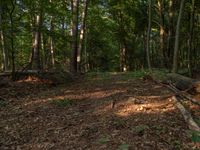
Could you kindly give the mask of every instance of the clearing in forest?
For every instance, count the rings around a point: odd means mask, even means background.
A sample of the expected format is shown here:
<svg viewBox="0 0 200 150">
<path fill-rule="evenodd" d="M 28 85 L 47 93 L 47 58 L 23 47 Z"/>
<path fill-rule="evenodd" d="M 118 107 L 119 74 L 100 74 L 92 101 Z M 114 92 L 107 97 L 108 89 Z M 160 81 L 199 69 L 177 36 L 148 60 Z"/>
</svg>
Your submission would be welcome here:
<svg viewBox="0 0 200 150">
<path fill-rule="evenodd" d="M 26 150 L 30 149 L 41 150 L 53 150 L 57 149 L 62 150 L 71 150 L 75 149 L 92 150 L 133 150 L 180 149 L 196 149 L 200 148 L 198 143 L 193 143 L 187 126 L 182 115 L 176 107 L 171 97 L 164 97 L 172 93 L 166 88 L 161 86 L 150 80 L 145 80 L 142 78 L 134 77 L 130 74 L 108 74 L 90 74 L 74 82 L 64 85 L 50 85 L 41 81 L 33 80 L 25 80 L 16 82 L 9 86 L 0 88 L 0 150 L 6 150 L 19 149 Z M 193 113 L 199 114 L 199 109 Z"/>
</svg>

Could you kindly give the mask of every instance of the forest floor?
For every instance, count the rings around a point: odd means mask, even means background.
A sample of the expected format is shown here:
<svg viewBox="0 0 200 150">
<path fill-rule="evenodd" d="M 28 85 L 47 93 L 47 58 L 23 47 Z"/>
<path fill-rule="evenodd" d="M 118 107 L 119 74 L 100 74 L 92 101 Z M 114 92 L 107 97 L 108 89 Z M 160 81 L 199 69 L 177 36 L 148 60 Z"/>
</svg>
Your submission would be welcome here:
<svg viewBox="0 0 200 150">
<path fill-rule="evenodd" d="M 171 93 L 169 90 L 149 80 L 144 80 L 141 78 L 133 78 L 123 74 L 113 74 L 106 75 L 96 75 L 88 76 L 66 85 L 53 86 L 37 80 L 24 80 L 13 83 L 10 87 L 0 87 L 0 150 L 27 150 L 31 149 L 36 150 L 124 150 L 168 150 L 179 149 L 183 150 L 200 149 L 199 143 L 193 143 L 189 134 L 187 125 L 184 120 L 181 114 L 174 104 L 174 101 L 170 98 L 164 98 L 162 97 Z M 194 113 L 199 114 L 198 107 Z"/>
</svg>

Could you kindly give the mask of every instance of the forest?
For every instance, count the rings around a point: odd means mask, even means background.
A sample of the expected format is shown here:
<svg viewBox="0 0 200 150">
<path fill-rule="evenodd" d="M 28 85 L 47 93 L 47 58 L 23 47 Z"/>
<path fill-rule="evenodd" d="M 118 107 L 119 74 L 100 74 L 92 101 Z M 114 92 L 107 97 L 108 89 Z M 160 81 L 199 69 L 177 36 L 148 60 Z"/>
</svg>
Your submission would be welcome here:
<svg viewBox="0 0 200 150">
<path fill-rule="evenodd" d="M 195 0 L 0 0 L 0 150 L 28 149 L 47 150 L 53 149 L 114 150 L 150 150 L 162 149 L 171 150 L 177 149 L 190 150 L 200 149 L 200 38 L 200 0 Z"/>
</svg>

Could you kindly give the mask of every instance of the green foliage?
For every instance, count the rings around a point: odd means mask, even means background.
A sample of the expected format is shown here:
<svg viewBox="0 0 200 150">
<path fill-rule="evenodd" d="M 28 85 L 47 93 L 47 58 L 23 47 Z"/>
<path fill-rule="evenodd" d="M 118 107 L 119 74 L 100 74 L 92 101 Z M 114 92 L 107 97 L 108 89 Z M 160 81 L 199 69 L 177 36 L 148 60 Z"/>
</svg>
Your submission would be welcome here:
<svg viewBox="0 0 200 150">
<path fill-rule="evenodd" d="M 160 80 L 161 81 L 165 78 L 167 73 L 168 73 L 170 72 L 166 69 L 153 69 L 152 73 L 150 73 L 154 79 Z"/>
<path fill-rule="evenodd" d="M 109 136 L 107 135 L 105 135 L 101 137 L 97 140 L 98 145 L 99 144 L 105 144 L 109 142 L 110 140 Z"/>
<path fill-rule="evenodd" d="M 133 130 L 135 133 L 139 134 L 143 134 L 145 131 L 146 130 L 150 129 L 149 128 L 149 126 L 147 125 L 140 125 L 133 127 L 132 131 Z"/>
<path fill-rule="evenodd" d="M 0 100 L 0 109 L 2 107 L 6 107 L 8 104 L 6 101 L 2 100 Z"/>
<path fill-rule="evenodd" d="M 63 100 L 53 100 L 53 104 L 60 107 L 68 107 L 72 105 L 73 103 L 73 101 L 69 99 L 65 99 Z"/>
<path fill-rule="evenodd" d="M 86 74 L 86 78 L 90 80 L 91 79 L 95 79 L 96 80 L 97 79 L 102 80 L 106 80 L 110 79 L 110 78 L 112 74 L 113 73 L 107 72 L 90 72 Z"/>
<path fill-rule="evenodd" d="M 116 149 L 119 150 L 128 150 L 129 149 L 129 145 L 127 144 L 123 144 L 119 145 L 120 146 Z"/>
<path fill-rule="evenodd" d="M 200 142 L 200 132 L 189 130 L 188 132 L 193 142 Z"/>
</svg>

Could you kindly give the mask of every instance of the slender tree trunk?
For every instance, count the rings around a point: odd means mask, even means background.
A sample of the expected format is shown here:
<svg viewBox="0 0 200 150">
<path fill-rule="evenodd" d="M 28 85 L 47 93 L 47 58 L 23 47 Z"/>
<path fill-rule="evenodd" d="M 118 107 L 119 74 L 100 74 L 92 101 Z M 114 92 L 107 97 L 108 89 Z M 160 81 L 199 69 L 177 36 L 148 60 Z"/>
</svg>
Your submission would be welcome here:
<svg viewBox="0 0 200 150">
<path fill-rule="evenodd" d="M 174 12 L 173 5 L 174 7 L 174 2 L 173 0 L 169 0 L 169 27 L 168 32 L 167 47 L 167 52 L 166 54 L 167 62 L 166 64 L 168 68 L 169 68 L 173 67 L 169 64 L 172 64 L 170 63 L 172 60 L 172 50 L 174 47 L 174 37 L 173 39 L 174 35 L 174 25 L 173 20 L 174 16 Z"/>
<path fill-rule="evenodd" d="M 148 25 L 147 35 L 147 39 L 146 43 L 147 41 L 146 46 L 147 44 L 146 49 L 146 56 L 148 68 L 150 71 L 151 69 L 150 54 L 150 43 L 151 29 L 152 15 L 151 10 L 152 4 L 152 0 L 149 0 L 149 2 L 148 15 L 149 17 L 148 22 L 149 20 Z"/>
<path fill-rule="evenodd" d="M 70 67 L 70 71 L 73 73 L 77 73 L 77 57 L 78 41 L 78 18 L 79 12 L 78 14 L 79 10 L 79 0 L 71 0 L 72 10 L 72 41 L 71 48 L 72 46 L 71 56 Z"/>
<path fill-rule="evenodd" d="M 51 16 L 50 25 L 51 23 L 50 33 L 51 31 L 50 42 L 50 47 L 51 61 L 51 65 L 53 69 L 55 66 L 54 50 L 55 51 L 54 45 L 53 34 L 52 36 L 54 29 L 53 20 L 53 16 Z"/>
<path fill-rule="evenodd" d="M 50 16 L 50 30 L 51 34 L 50 39 L 50 47 L 51 61 L 51 65 L 53 69 L 55 66 L 55 60 L 54 51 L 55 53 L 54 42 L 53 36 L 54 28 L 54 23 L 53 25 L 54 17 L 52 16 Z M 52 3 L 52 0 L 50 0 L 50 3 Z"/>
<path fill-rule="evenodd" d="M 14 27 L 13 16 L 15 8 L 16 1 L 11 0 L 12 7 L 10 13 L 9 14 L 10 20 L 11 34 L 11 39 L 10 37 L 11 41 L 11 52 L 12 66 L 12 80 L 15 80 L 15 70 L 16 72 L 15 63 L 15 57 L 14 42 Z"/>
<path fill-rule="evenodd" d="M 81 16 L 81 23 L 80 32 L 79 43 L 77 53 L 77 71 L 80 72 L 81 72 L 81 53 L 83 45 L 84 38 L 85 32 L 85 26 L 87 14 L 88 4 L 89 0 L 84 0 L 83 3 L 84 1 L 83 8 L 84 6 Z"/>
<path fill-rule="evenodd" d="M 191 55 L 192 50 L 193 46 L 193 40 L 194 26 L 194 20 L 195 8 L 194 10 L 195 4 L 195 0 L 192 0 L 192 4 L 190 18 L 190 28 L 189 32 L 188 47 L 188 69 L 190 77 L 192 75 L 191 60 L 192 60 Z"/>
<path fill-rule="evenodd" d="M 177 72 L 178 68 L 178 60 L 179 46 L 180 29 L 181 18 L 182 16 L 184 5 L 185 0 L 181 0 L 180 8 L 177 22 L 176 31 L 176 36 L 175 41 L 174 52 L 173 61 L 173 65 L 172 72 L 175 73 Z"/>
<path fill-rule="evenodd" d="M 1 42 L 2 56 L 3 71 L 9 70 L 8 69 L 8 53 L 6 49 L 5 48 L 5 40 L 4 36 L 3 23 L 3 10 L 2 5 L 3 7 L 2 1 L 0 1 L 0 38 Z"/>
<path fill-rule="evenodd" d="M 40 56 L 41 59 L 42 69 L 46 69 L 47 68 L 46 65 L 46 60 L 45 47 L 44 36 L 45 35 L 41 33 L 41 58 Z"/>
<path fill-rule="evenodd" d="M 127 71 L 126 58 L 126 49 L 125 44 L 121 43 L 123 44 L 120 44 L 120 69 L 122 72 L 126 72 Z"/>
<path fill-rule="evenodd" d="M 164 34 L 165 36 L 164 21 L 164 1 L 162 0 L 158 0 L 159 15 L 160 17 L 160 49 L 159 53 L 160 52 L 159 56 L 161 61 L 161 65 L 162 67 L 164 66 L 164 62 L 167 62 L 163 60 L 165 59 L 164 57 L 166 52 L 165 51 L 165 46 L 164 41 L 165 39 Z"/>
</svg>

